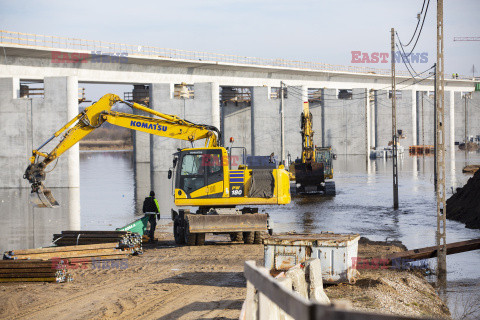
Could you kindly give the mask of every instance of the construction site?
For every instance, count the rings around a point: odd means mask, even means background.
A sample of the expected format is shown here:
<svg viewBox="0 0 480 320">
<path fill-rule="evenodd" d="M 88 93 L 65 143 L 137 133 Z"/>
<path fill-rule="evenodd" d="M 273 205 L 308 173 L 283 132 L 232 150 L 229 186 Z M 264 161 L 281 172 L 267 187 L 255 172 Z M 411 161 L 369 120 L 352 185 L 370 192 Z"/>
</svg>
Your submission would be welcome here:
<svg viewBox="0 0 480 320">
<path fill-rule="evenodd" d="M 385 37 L 374 42 L 381 52 L 351 51 L 351 59 L 343 65 L 322 63 L 320 54 L 309 62 L 284 58 L 280 49 L 270 58 L 255 58 L 230 48 L 239 55 L 175 49 L 138 43 L 126 33 L 126 43 L 0 30 L 0 144 L 4 152 L 0 157 L 0 216 L 4 219 L 0 227 L 0 290 L 2 319 L 266 319 L 393 319 L 480 319 L 480 153 L 480 78 L 474 74 L 450 72 L 471 61 L 451 62 L 443 47 L 451 49 L 454 57 L 477 52 L 479 37 L 444 35 L 444 11 L 462 14 L 468 7 L 444 5 L 443 0 L 423 0 L 397 14 L 416 15 L 415 24 L 397 21 L 381 32 Z M 17 24 L 8 21 L 1 29 L 14 28 Z"/>
</svg>

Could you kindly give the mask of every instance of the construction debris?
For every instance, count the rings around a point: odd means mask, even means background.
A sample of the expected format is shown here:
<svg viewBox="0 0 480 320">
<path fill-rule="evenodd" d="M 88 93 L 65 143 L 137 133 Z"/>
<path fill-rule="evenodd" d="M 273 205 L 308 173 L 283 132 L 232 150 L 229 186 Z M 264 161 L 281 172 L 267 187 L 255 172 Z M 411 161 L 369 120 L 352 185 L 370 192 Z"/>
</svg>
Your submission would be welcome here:
<svg viewBox="0 0 480 320">
<path fill-rule="evenodd" d="M 37 260 L 4 260 L 0 262 L 0 283 L 5 282 L 61 282 L 72 281 L 72 276 L 67 272 L 67 268 L 61 263 L 57 262 Z"/>
<path fill-rule="evenodd" d="M 53 243 L 58 246 L 87 245 L 93 244 L 116 243 L 119 248 L 128 248 L 133 249 L 134 253 L 142 253 L 142 238 L 139 234 L 128 231 L 62 231 L 61 234 L 54 234 L 53 239 Z"/>
<path fill-rule="evenodd" d="M 480 228 L 480 169 L 468 181 L 465 186 L 461 188 L 457 188 L 457 192 L 454 194 L 447 200 L 446 205 L 447 213 L 446 211 L 447 218 L 453 220 L 465 223 L 467 228 L 478 229 Z"/>
</svg>

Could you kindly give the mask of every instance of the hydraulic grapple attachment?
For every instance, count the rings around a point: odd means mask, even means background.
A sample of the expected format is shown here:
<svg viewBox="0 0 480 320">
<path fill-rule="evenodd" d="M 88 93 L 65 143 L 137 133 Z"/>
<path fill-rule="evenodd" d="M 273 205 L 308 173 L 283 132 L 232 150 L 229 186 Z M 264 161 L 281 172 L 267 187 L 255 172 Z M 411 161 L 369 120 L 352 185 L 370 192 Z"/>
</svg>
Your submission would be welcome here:
<svg viewBox="0 0 480 320">
<path fill-rule="evenodd" d="M 26 179 L 32 184 L 31 186 L 32 190 L 30 196 L 30 200 L 32 204 L 36 207 L 41 208 L 51 208 L 58 207 L 59 203 L 55 199 L 52 194 L 51 190 L 46 188 L 41 181 L 45 180 L 45 176 L 44 167 L 42 163 L 38 164 L 32 164 L 28 166 L 26 170 L 24 175 L 24 179 Z"/>
</svg>

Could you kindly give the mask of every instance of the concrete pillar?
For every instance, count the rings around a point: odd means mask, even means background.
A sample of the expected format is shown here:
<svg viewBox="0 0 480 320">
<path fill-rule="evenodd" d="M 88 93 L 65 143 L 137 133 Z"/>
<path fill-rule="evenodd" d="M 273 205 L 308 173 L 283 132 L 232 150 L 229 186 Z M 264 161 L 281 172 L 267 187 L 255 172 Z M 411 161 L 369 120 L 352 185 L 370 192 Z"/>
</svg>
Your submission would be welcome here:
<svg viewBox="0 0 480 320">
<path fill-rule="evenodd" d="M 0 174 L 0 188 L 26 188 L 30 187 L 27 181 L 22 178 L 33 148 L 37 148 L 78 113 L 78 86 L 76 77 L 51 77 L 45 79 L 44 85 L 45 93 L 44 99 L 40 98 L 29 99 L 25 98 L 16 99 L 19 86 L 18 79 L 8 78 L 0 78 L 0 144 L 8 151 L 4 156 L 5 167 Z M 50 187 L 79 187 L 79 175 L 78 144 L 69 150 L 59 159 L 54 171 L 47 174 L 46 185 Z M 50 142 L 42 151 L 49 152 L 59 143 L 61 136 Z M 51 169 L 56 164 L 51 164 Z"/>
<path fill-rule="evenodd" d="M 252 154 L 258 156 L 269 155 L 273 152 L 280 160 L 281 151 L 280 112 L 280 99 L 271 99 L 268 95 L 268 87 L 252 87 L 252 94 L 251 121 L 251 141 Z M 286 124 L 286 130 L 290 127 Z M 288 148 L 286 148 L 286 154 L 288 154 Z M 287 131 L 285 134 L 287 138 Z"/>
<path fill-rule="evenodd" d="M 416 99 L 417 93 L 416 89 L 415 89 L 411 91 L 410 101 L 411 107 L 411 121 L 412 139 L 410 140 L 410 144 L 405 146 L 407 148 L 411 145 L 415 145 L 417 140 L 417 106 Z"/>
<path fill-rule="evenodd" d="M 133 145 L 134 163 L 150 163 L 150 136 L 148 133 L 137 131 L 133 131 Z M 133 108 L 133 114 L 137 115 L 146 116 L 152 116 L 145 112 Z"/>
<path fill-rule="evenodd" d="M 19 249 L 47 246 L 51 244 L 51 235 L 65 229 L 80 229 L 79 158 L 78 146 L 74 146 L 59 158 L 55 168 L 52 172 L 47 173 L 45 185 L 51 189 L 55 197 L 60 204 L 60 208 L 54 210 L 43 208 L 33 208 L 29 201 L 30 193 L 30 186 L 27 181 L 22 178 L 33 148 L 37 148 L 78 113 L 78 87 L 76 77 L 51 77 L 45 79 L 44 86 L 45 94 L 44 98 L 18 98 L 19 80 L 14 78 L 0 78 L 0 144 L 5 151 L 1 157 L 3 168 L 0 172 L 0 188 L 4 188 L 0 205 L 0 210 L 4 215 L 4 222 L 0 227 L 0 251 L 14 248 Z M 57 145 L 61 137 L 50 142 L 42 151 L 49 152 Z M 51 163 L 46 171 L 52 170 L 56 163 Z"/>
<path fill-rule="evenodd" d="M 302 145 L 302 140 L 300 132 L 300 119 L 303 108 L 303 102 L 308 100 L 308 87 L 304 86 L 289 86 L 287 90 L 287 99 L 285 99 L 284 115 L 285 119 L 285 149 L 286 155 L 290 154 L 292 161 L 298 157 L 301 157 Z M 316 118 L 321 119 L 317 117 L 313 119 L 315 124 Z"/>
<path fill-rule="evenodd" d="M 190 121 L 194 123 L 202 124 L 215 125 L 219 127 L 220 119 L 218 89 L 218 84 L 214 83 L 194 83 L 194 99 L 174 99 L 172 93 L 173 85 L 168 83 L 155 83 L 150 85 L 150 107 L 154 110 L 167 114 L 173 114 Z M 150 165 L 151 173 L 151 189 L 153 189 L 160 200 L 161 212 L 170 212 L 170 208 L 174 208 L 172 190 L 172 181 L 167 179 L 167 172 L 172 166 L 173 154 L 176 153 L 178 148 L 192 147 L 190 142 L 152 135 L 150 135 L 150 153 L 151 161 Z M 194 143 L 195 148 L 204 146 L 204 141 L 198 141 Z"/>
<path fill-rule="evenodd" d="M 450 152 L 453 157 L 455 153 L 455 93 L 452 89 L 452 91 L 449 91 L 449 130 L 449 142 Z"/>
<path fill-rule="evenodd" d="M 368 90 L 369 98 L 369 103 L 370 109 L 369 107 L 370 113 L 370 117 L 369 115 L 370 123 L 370 150 L 371 148 L 376 146 L 376 111 L 375 113 L 376 107 L 375 92 L 370 90 Z M 370 153 L 369 149 L 368 155 Z"/>
<path fill-rule="evenodd" d="M 365 137 L 365 154 L 368 156 L 370 152 L 371 142 L 371 110 L 370 103 L 369 90 L 367 87 L 365 90 L 365 132 L 366 130 Z"/>
<path fill-rule="evenodd" d="M 402 90 L 400 96 L 397 96 L 397 101 L 396 105 L 397 109 L 397 130 L 402 130 L 404 136 L 405 134 L 405 139 L 400 139 L 399 142 L 402 146 L 408 149 L 409 146 L 415 144 L 416 140 L 416 92 L 412 90 Z M 390 128 L 390 133 L 388 142 L 392 140 L 391 125 L 392 121 L 391 118 L 389 122 Z M 391 99 L 389 99 L 390 108 L 392 103 Z"/>
<path fill-rule="evenodd" d="M 234 147 L 245 147 L 247 154 L 252 154 L 252 137 L 251 133 L 252 127 L 252 119 L 251 121 L 252 109 L 251 104 L 241 103 L 236 104 L 231 102 L 229 102 L 221 107 L 222 111 L 222 129 L 223 127 L 222 135 L 226 145 L 230 145 L 229 142 L 230 137 L 234 138 Z M 235 150 L 234 154 L 236 155 L 241 151 Z"/>
</svg>

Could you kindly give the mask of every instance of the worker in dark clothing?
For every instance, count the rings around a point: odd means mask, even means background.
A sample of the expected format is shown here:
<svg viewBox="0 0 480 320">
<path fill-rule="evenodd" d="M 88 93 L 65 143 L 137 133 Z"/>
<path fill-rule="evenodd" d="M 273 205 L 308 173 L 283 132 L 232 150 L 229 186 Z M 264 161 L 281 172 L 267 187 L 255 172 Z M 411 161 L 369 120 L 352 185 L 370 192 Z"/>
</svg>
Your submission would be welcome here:
<svg viewBox="0 0 480 320">
<path fill-rule="evenodd" d="M 154 234 L 156 227 L 157 222 L 155 221 L 160 219 L 160 212 L 159 205 L 157 199 L 155 199 L 155 195 L 154 191 L 150 191 L 150 196 L 145 198 L 143 205 L 143 213 L 150 216 L 149 217 L 150 228 L 149 233 L 149 242 L 153 243 L 154 241 Z"/>
</svg>

